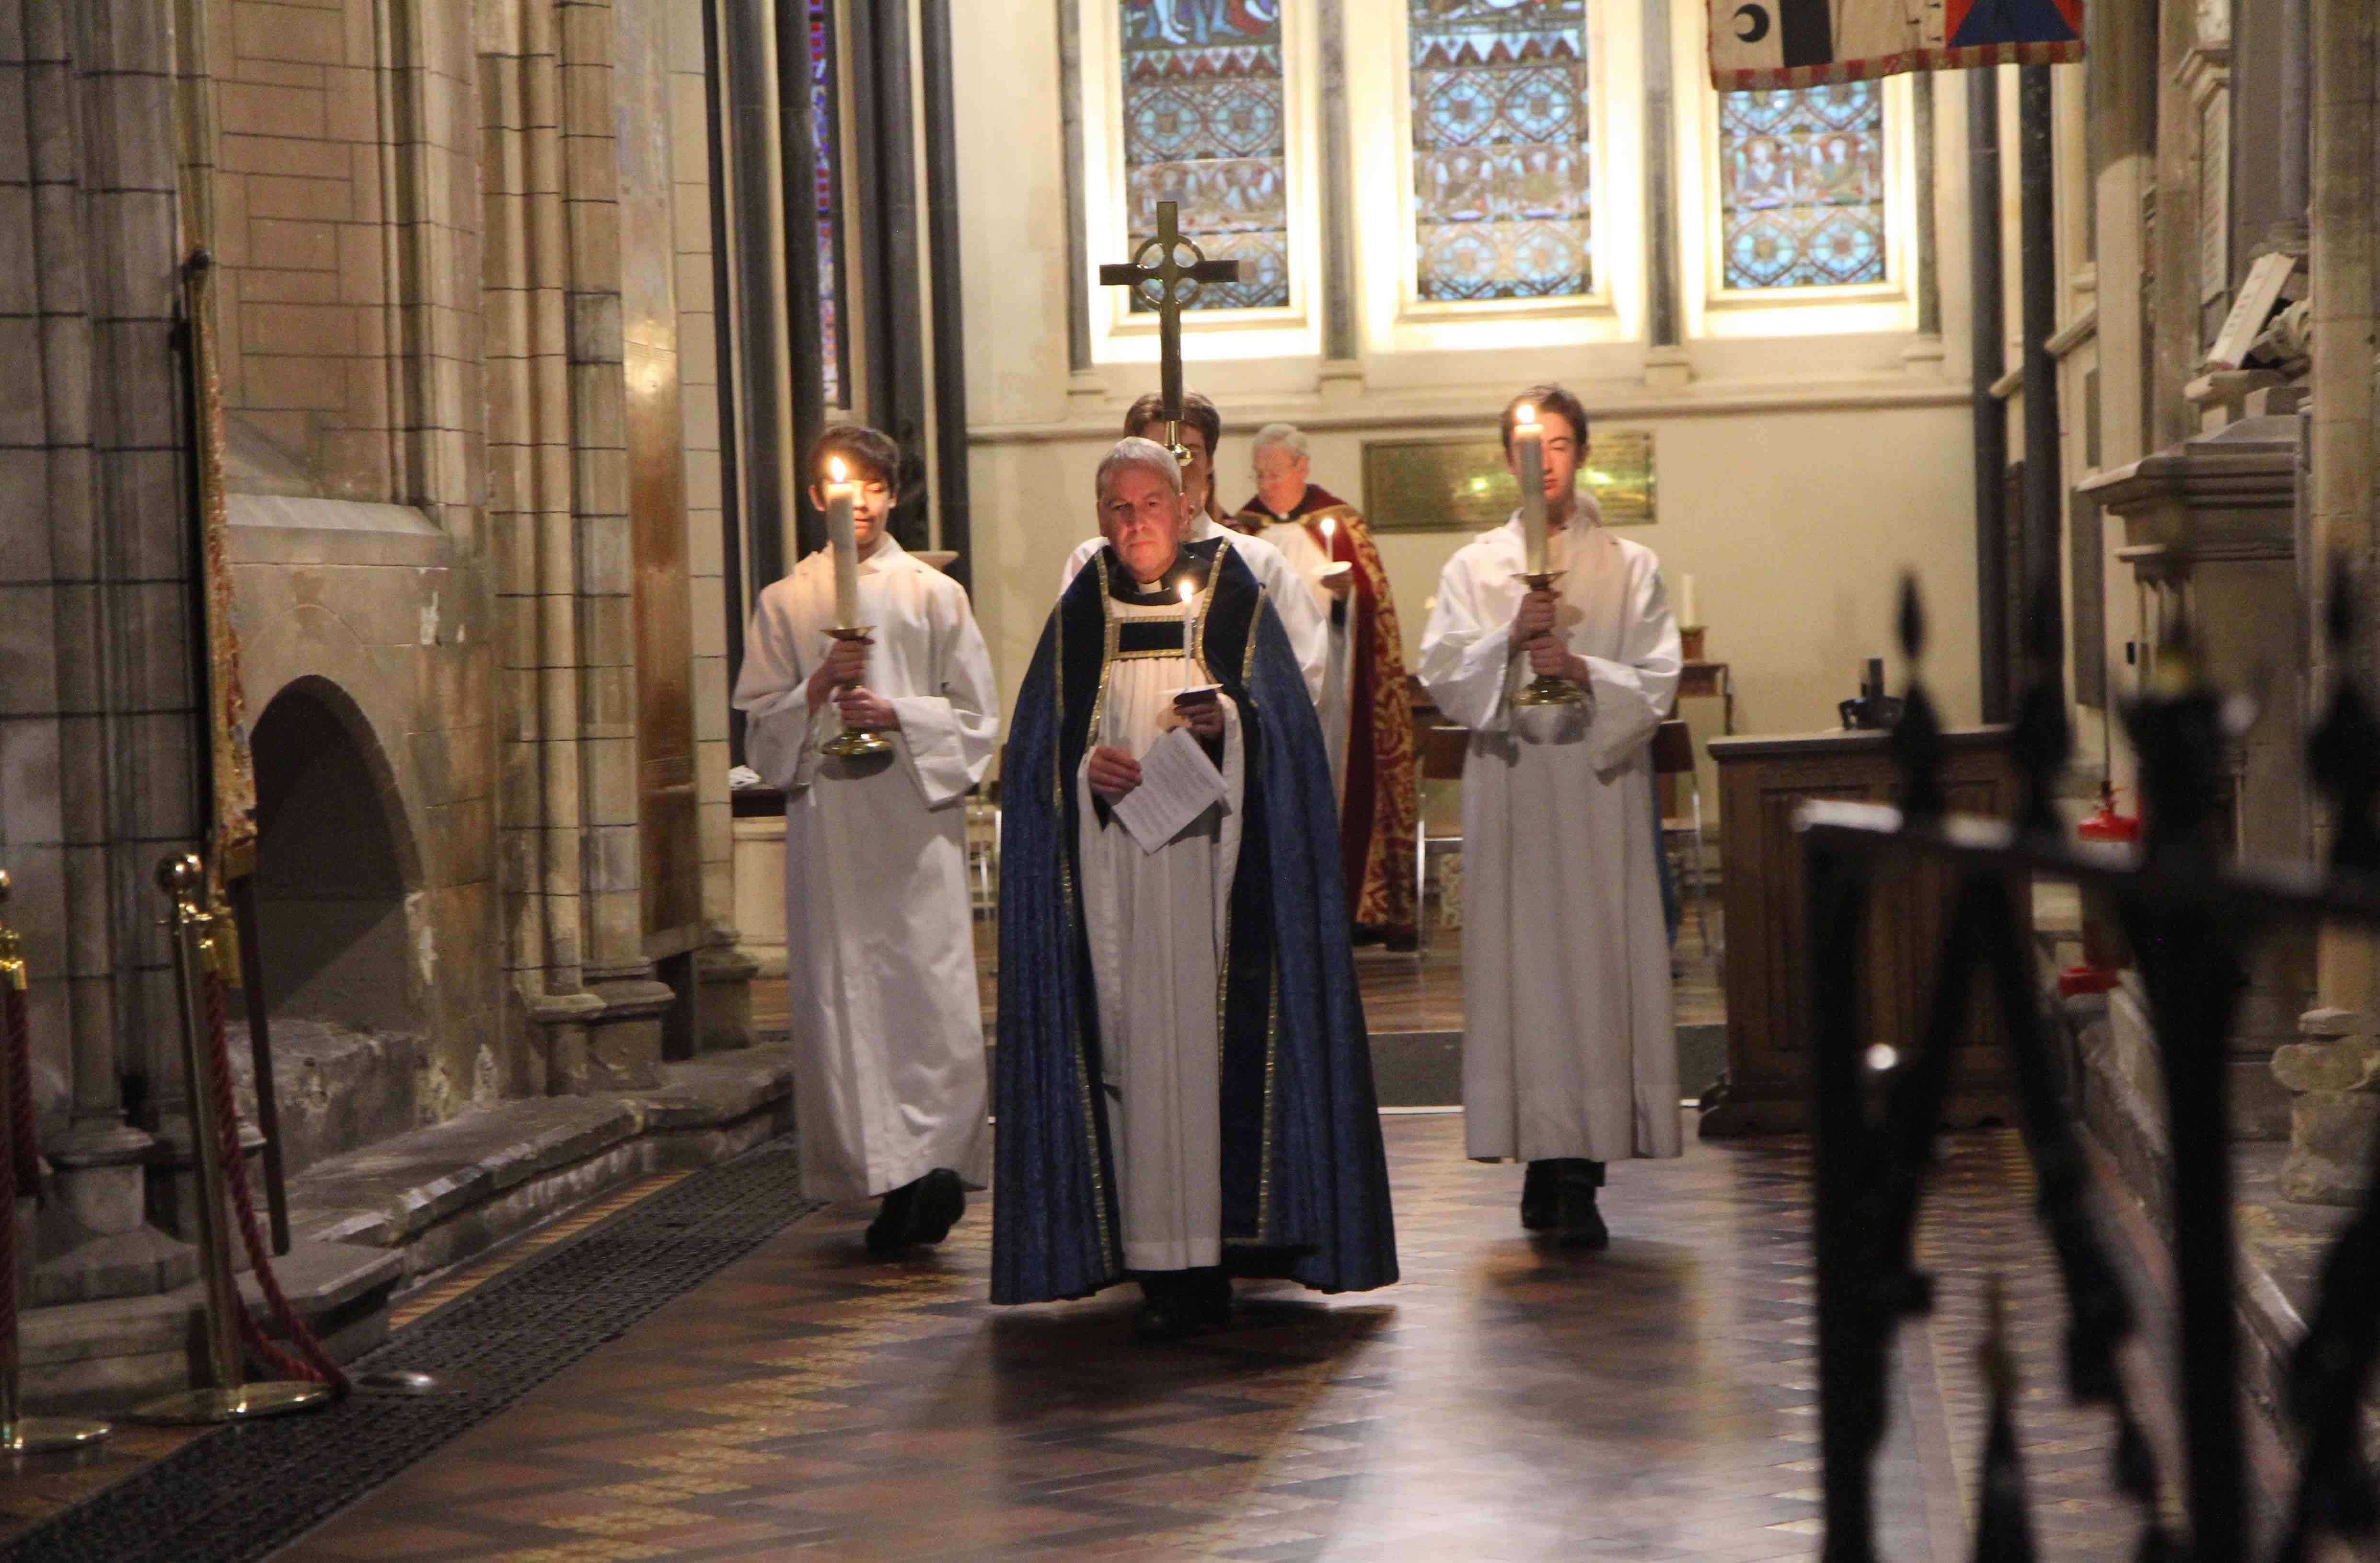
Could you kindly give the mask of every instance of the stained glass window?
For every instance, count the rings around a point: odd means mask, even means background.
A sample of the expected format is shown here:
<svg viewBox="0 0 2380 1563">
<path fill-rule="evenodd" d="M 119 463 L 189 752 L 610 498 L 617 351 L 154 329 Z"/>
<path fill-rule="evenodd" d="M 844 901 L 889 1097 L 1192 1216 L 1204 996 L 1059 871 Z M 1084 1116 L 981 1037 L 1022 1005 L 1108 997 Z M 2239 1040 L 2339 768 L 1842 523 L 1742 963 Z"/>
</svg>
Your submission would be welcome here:
<svg viewBox="0 0 2380 1563">
<path fill-rule="evenodd" d="M 1283 307 L 1290 303 L 1281 0 L 1120 0 L 1126 212 L 1129 242 L 1135 248 L 1156 232 L 1156 206 L 1167 199 L 1178 203 L 1180 227 L 1208 257 L 1241 260 L 1242 281 L 1203 288 L 1191 307 L 1208 309 Z M 1131 308 L 1146 311 L 1148 303 L 1134 289 Z"/>
<path fill-rule="evenodd" d="M 1878 82 L 1861 81 L 1803 89 L 1721 94 L 1719 102 L 1724 285 L 1730 290 L 1763 290 L 1880 283 L 1888 274 L 1883 100 Z"/>
<path fill-rule="evenodd" d="M 1590 142 L 1585 0 L 1408 0 L 1417 297 L 1427 301 L 1572 296 L 1592 289 Z"/>
<path fill-rule="evenodd" d="M 818 269 L 824 398 L 831 406 L 843 405 L 841 345 L 838 339 L 838 171 L 834 84 L 827 0 L 811 0 L 808 10 L 812 108 L 819 246 Z"/>
</svg>

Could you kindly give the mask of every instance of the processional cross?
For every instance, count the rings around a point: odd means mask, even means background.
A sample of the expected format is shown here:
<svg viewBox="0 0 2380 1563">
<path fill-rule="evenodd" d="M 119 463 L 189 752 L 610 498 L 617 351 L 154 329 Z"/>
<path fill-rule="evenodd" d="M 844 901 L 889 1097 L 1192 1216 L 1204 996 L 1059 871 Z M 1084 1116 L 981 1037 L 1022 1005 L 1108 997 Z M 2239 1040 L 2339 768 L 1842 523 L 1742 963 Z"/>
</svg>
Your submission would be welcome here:
<svg viewBox="0 0 2380 1563">
<path fill-rule="evenodd" d="M 1160 344 L 1160 410 L 1166 423 L 1167 445 L 1178 463 L 1187 466 L 1190 454 L 1180 440 L 1183 403 L 1181 315 L 1183 309 L 1196 298 L 1204 284 L 1239 281 L 1240 262 L 1236 260 L 1208 260 L 1193 241 L 1179 232 L 1177 203 L 1167 200 L 1157 204 L 1157 233 L 1140 244 L 1131 262 L 1101 264 L 1099 280 L 1102 285 L 1132 287 L 1159 312 Z"/>
</svg>

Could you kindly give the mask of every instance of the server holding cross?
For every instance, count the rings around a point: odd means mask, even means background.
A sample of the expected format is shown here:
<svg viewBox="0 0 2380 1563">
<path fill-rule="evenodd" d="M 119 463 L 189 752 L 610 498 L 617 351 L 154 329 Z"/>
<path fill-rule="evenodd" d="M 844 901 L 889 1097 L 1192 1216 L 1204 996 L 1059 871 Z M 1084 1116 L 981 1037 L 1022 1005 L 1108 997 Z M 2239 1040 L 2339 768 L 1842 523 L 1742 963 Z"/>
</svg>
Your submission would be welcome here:
<svg viewBox="0 0 2380 1563">
<path fill-rule="evenodd" d="M 1184 442 L 1185 403 L 1181 348 L 1182 313 L 1204 285 L 1238 280 L 1239 261 L 1205 259 L 1194 242 L 1179 232 L 1176 203 L 1159 202 L 1157 234 L 1139 245 L 1133 262 L 1103 265 L 1099 274 L 1103 285 L 1132 287 L 1159 311 L 1161 352 L 1160 407 L 1154 419 L 1148 415 L 1146 399 L 1135 404 L 1123 432 L 1135 435 L 1164 422 L 1164 445 L 1187 478 L 1205 477 L 1205 483 L 1184 482 L 1186 543 L 1203 543 L 1223 538 L 1257 578 L 1287 636 L 1312 700 L 1321 699 L 1329 657 L 1329 624 L 1295 569 L 1273 544 L 1219 525 L 1208 515 L 1208 493 L 1187 491 L 1211 486 L 1212 430 L 1203 433 L 1208 460 L 1202 467 Z M 1108 545 L 1105 536 L 1093 536 L 1074 550 L 1061 574 L 1061 592 Z M 1201 401 L 1212 420 L 1211 406 Z"/>
<path fill-rule="evenodd" d="M 1157 233 L 1139 246 L 1131 262 L 1102 264 L 1099 274 L 1101 285 L 1132 287 L 1159 312 L 1160 341 L 1160 393 L 1167 429 L 1166 445 L 1180 465 L 1188 465 L 1189 454 L 1179 438 L 1183 406 L 1181 313 L 1204 285 L 1239 281 L 1240 261 L 1206 258 L 1194 242 L 1179 232 L 1177 203 L 1169 200 L 1158 203 Z M 1178 257 L 1185 249 L 1190 259 L 1185 266 Z"/>
</svg>

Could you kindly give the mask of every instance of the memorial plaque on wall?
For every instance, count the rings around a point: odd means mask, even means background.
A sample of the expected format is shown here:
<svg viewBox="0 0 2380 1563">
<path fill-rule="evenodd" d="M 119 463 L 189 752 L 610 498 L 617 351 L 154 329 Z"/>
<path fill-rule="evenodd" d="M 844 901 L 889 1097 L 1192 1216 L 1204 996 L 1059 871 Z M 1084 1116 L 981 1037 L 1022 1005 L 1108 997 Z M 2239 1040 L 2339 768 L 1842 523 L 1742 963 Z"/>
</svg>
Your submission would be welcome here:
<svg viewBox="0 0 2380 1563">
<path fill-rule="evenodd" d="M 1518 489 L 1497 439 L 1369 441 L 1365 445 L 1363 514 L 1373 531 L 1480 531 L 1503 524 L 1518 505 Z M 1657 519 L 1653 433 L 1646 430 L 1592 430 L 1586 457 L 1580 466 L 1576 487 L 1597 501 L 1605 524 L 1617 527 L 1650 525 Z"/>
</svg>

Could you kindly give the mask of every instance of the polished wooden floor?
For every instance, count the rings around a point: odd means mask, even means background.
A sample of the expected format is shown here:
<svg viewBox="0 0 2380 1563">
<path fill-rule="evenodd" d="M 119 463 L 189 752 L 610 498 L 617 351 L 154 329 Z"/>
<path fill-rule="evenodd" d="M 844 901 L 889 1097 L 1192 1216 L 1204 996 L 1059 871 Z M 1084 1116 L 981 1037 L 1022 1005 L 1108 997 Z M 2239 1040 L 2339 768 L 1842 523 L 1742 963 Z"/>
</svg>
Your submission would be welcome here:
<svg viewBox="0 0 2380 1563">
<path fill-rule="evenodd" d="M 857 1242 L 868 1206 L 839 1206 L 807 1220 L 281 1555 L 290 1562 L 1105 1557 L 1200 1559 L 1803 1559 L 1815 1555 L 1817 1474 L 1804 1145 L 1789 1139 L 1694 1145 L 1682 1161 L 1617 1166 L 1605 1199 L 1616 1241 L 1601 1254 L 1543 1247 L 1516 1227 L 1519 1169 L 1462 1160 L 1459 1116 L 1414 1114 L 1387 1120 L 1404 1280 L 1378 1293 L 1326 1299 L 1280 1285 L 1244 1288 L 1241 1327 L 1178 1349 L 1133 1345 L 1128 1288 L 1080 1303 L 997 1311 L 985 1302 L 989 1225 L 979 1206 L 943 1248 L 893 1263 L 868 1259 Z M 1937 1320 L 1905 1332 L 1881 1477 L 1885 1556 L 1900 1560 L 1961 1558 L 1983 1412 L 1972 1352 L 1985 1275 L 2007 1278 L 2024 1387 L 2023 1431 L 2048 1558 L 2119 1557 L 2123 1512 L 2104 1496 L 2110 1429 L 2067 1406 L 2055 1382 L 2058 1288 L 2025 1210 L 2029 1189 L 2012 1135 L 1987 1133 L 1953 1139 L 1925 1241 L 1944 1289 Z"/>
</svg>

